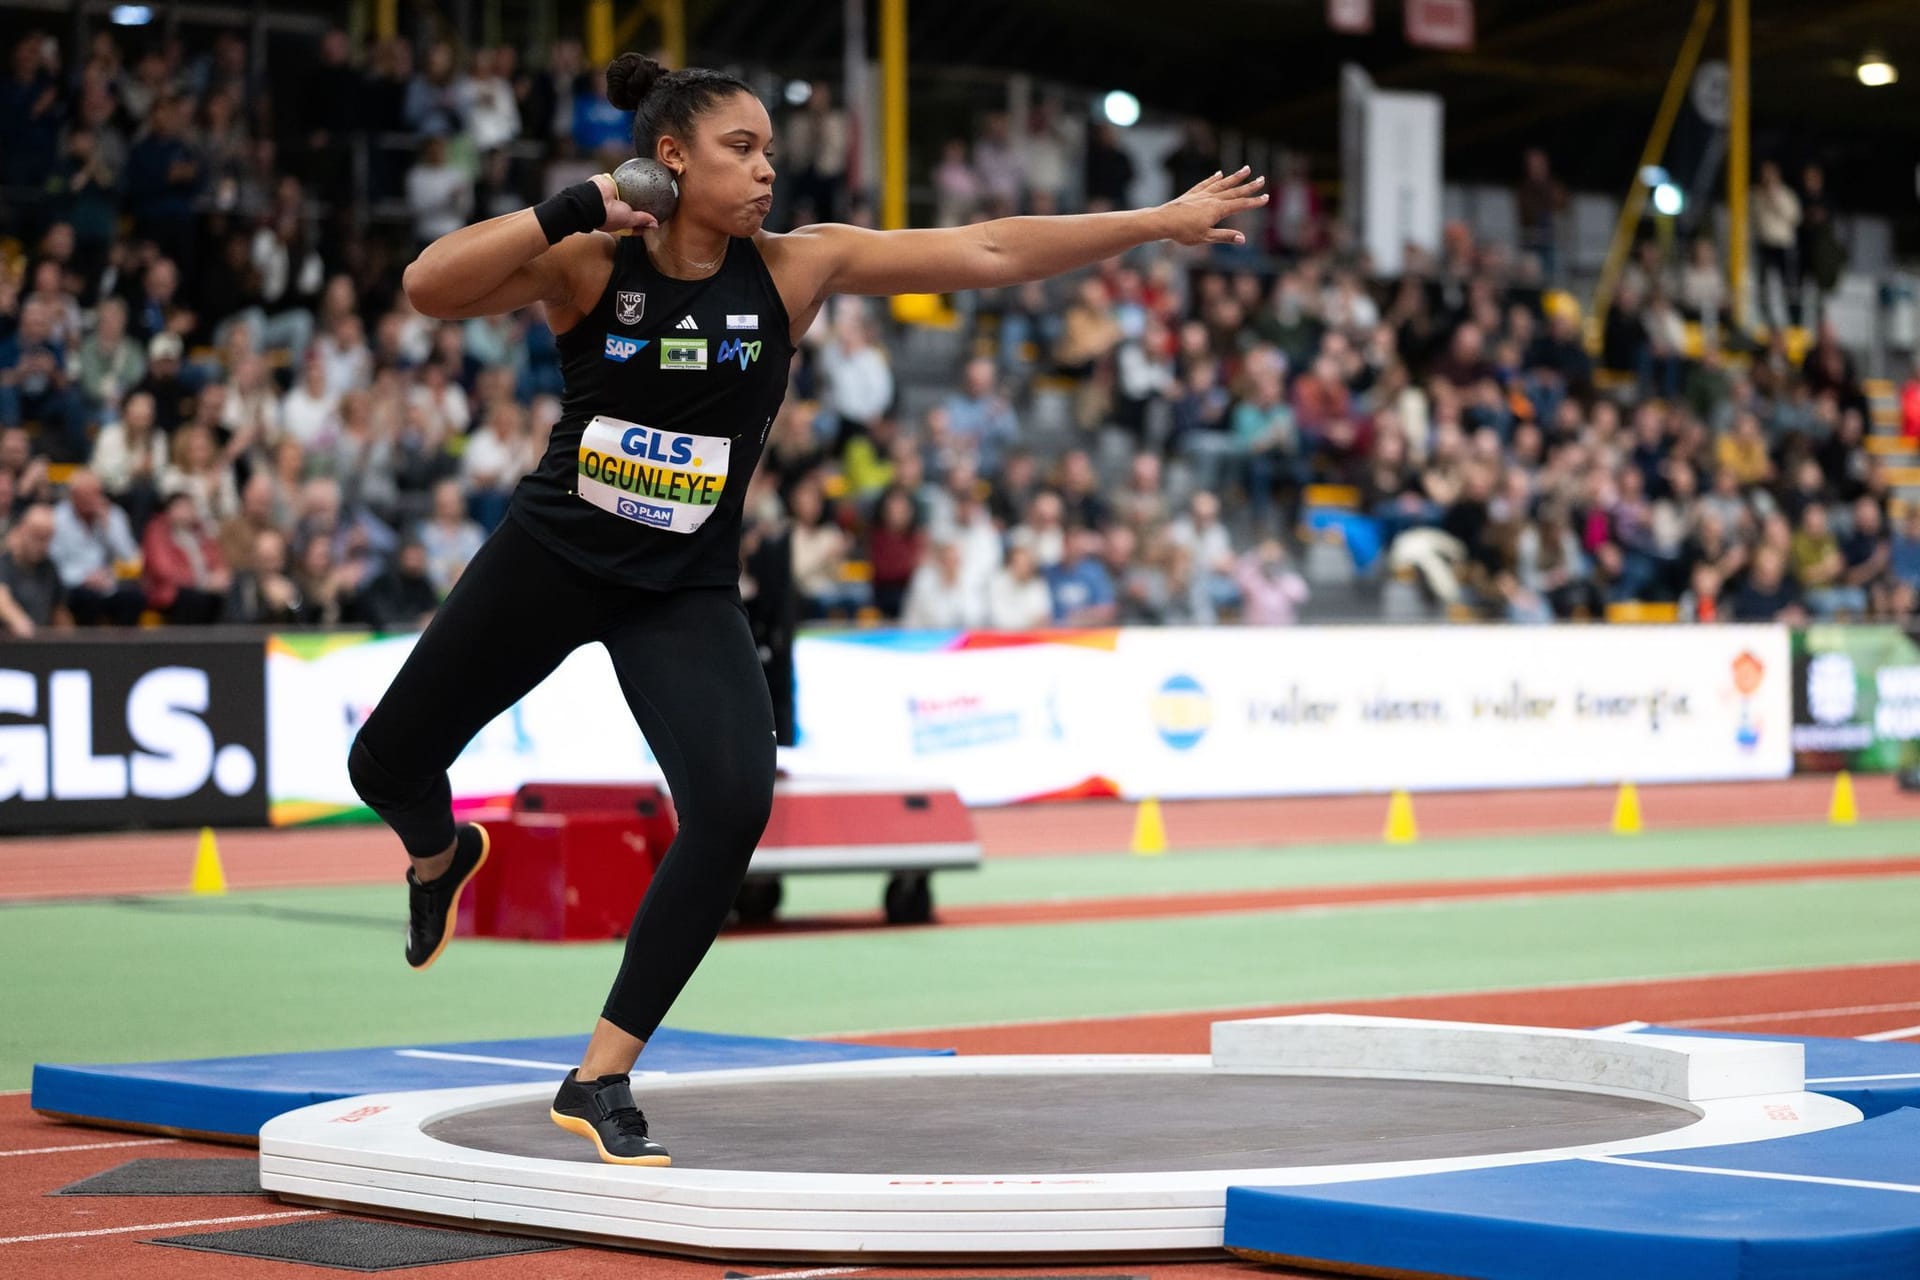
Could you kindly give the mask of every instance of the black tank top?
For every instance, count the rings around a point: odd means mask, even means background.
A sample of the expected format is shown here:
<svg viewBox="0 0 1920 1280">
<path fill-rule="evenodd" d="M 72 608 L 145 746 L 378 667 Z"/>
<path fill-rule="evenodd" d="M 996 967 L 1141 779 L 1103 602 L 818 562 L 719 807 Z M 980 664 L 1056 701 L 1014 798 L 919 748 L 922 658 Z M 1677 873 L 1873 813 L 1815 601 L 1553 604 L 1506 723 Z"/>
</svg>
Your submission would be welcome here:
<svg viewBox="0 0 1920 1280">
<path fill-rule="evenodd" d="M 617 239 L 613 267 L 604 293 L 579 325 L 556 337 L 565 383 L 562 410 L 541 463 L 515 489 L 508 514 L 554 552 L 596 574 L 627 585 L 654 589 L 737 584 L 744 493 L 786 389 L 793 346 L 785 307 L 753 240 L 732 238 L 718 273 L 698 282 L 675 279 L 656 270 L 640 236 Z"/>
</svg>

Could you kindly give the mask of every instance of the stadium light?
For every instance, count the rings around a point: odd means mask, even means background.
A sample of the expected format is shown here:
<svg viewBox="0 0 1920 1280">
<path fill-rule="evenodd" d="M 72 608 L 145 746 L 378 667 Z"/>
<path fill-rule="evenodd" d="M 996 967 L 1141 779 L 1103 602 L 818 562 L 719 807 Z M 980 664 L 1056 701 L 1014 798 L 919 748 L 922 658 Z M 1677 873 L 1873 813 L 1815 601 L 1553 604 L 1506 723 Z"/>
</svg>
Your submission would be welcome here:
<svg viewBox="0 0 1920 1280">
<path fill-rule="evenodd" d="M 1123 128 L 1132 127 L 1139 119 L 1141 114 L 1139 101 L 1134 95 L 1123 90 L 1115 90 L 1107 94 L 1102 101 L 1102 108 L 1105 118 L 1116 126 Z"/>
<path fill-rule="evenodd" d="M 812 96 L 812 88 L 810 83 L 804 80 L 796 79 L 787 82 L 784 88 L 784 98 L 788 105 L 796 107 L 806 104 Z"/>
<path fill-rule="evenodd" d="M 1656 164 L 1650 164 L 1642 167 L 1639 174 L 1641 183 L 1649 189 L 1654 189 L 1670 182 L 1670 175 L 1664 167 Z"/>
<path fill-rule="evenodd" d="M 1652 199 L 1656 213 L 1669 217 L 1678 215 L 1684 207 L 1684 194 L 1678 186 L 1670 182 L 1664 182 L 1654 187 Z"/>
<path fill-rule="evenodd" d="M 152 20 L 152 9 L 145 5 L 114 5 L 110 11 L 110 21 L 113 25 L 126 26 L 139 26 L 149 24 Z"/>
<path fill-rule="evenodd" d="M 1860 62 L 1856 70 L 1856 75 L 1860 84 L 1867 87 L 1881 87 L 1893 84 L 1898 80 L 1898 71 L 1884 56 L 1870 51 Z"/>
</svg>

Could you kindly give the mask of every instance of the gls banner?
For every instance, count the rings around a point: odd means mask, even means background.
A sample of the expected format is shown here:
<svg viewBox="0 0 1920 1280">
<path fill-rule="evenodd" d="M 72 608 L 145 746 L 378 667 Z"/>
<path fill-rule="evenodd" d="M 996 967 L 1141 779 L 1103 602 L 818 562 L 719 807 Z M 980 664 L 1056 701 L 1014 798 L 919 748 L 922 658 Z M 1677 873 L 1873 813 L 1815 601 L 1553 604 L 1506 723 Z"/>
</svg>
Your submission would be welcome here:
<svg viewBox="0 0 1920 1280">
<path fill-rule="evenodd" d="M 0 650 L 0 833 L 137 826 L 258 825 L 266 821 L 265 761 L 266 713 L 263 647 L 259 639 L 173 641 L 81 640 L 18 644 Z"/>
</svg>

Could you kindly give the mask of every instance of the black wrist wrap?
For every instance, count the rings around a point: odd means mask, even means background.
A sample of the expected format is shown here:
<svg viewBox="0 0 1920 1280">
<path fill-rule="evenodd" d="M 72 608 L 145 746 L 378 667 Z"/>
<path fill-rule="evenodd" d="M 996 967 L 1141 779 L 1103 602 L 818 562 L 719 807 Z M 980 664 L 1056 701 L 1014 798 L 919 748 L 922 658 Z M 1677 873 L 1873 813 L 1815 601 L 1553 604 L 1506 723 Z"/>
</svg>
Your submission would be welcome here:
<svg viewBox="0 0 1920 1280">
<path fill-rule="evenodd" d="M 584 181 L 567 187 L 535 206 L 533 210 L 548 244 L 552 245 L 571 234 L 589 232 L 599 228 L 606 220 L 605 200 L 598 185 L 591 181 Z"/>
</svg>

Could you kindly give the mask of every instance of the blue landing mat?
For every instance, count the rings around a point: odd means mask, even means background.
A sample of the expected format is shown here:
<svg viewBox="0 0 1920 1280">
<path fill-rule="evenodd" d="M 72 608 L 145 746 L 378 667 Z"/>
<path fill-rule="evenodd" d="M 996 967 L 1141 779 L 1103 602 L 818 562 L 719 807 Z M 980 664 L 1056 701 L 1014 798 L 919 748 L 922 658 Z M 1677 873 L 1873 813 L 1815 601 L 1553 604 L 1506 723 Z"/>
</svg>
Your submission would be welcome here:
<svg viewBox="0 0 1920 1280">
<path fill-rule="evenodd" d="M 103 1124 L 169 1128 L 252 1141 L 267 1119 L 305 1105 L 368 1093 L 555 1081 L 578 1062 L 588 1038 L 574 1036 L 388 1047 L 148 1063 L 34 1066 L 31 1099 L 33 1109 Z M 947 1054 L 952 1051 L 886 1047 L 689 1032 L 662 1028 L 649 1043 L 641 1067 L 647 1071 L 681 1072 Z"/>
<path fill-rule="evenodd" d="M 1808 1090 L 1844 1100 L 1871 1117 L 1904 1107 L 1920 1107 L 1920 1044 L 1893 1042 L 1865 1042 L 1852 1039 L 1715 1032 L 1648 1026 L 1639 1033 L 1797 1043 L 1805 1046 L 1805 1066 Z"/>
<path fill-rule="evenodd" d="M 1920 1111 L 1907 1109 L 1829 1131 L 1773 1141 L 1672 1153 L 1648 1153 L 1606 1161 L 1576 1160 L 1318 1187 L 1231 1189 L 1227 1199 L 1227 1247 L 1352 1267 L 1501 1280 L 1906 1280 L 1920 1275 Z M 1875 1188 L 1807 1179 L 1841 1179 L 1889 1184 Z"/>
</svg>

